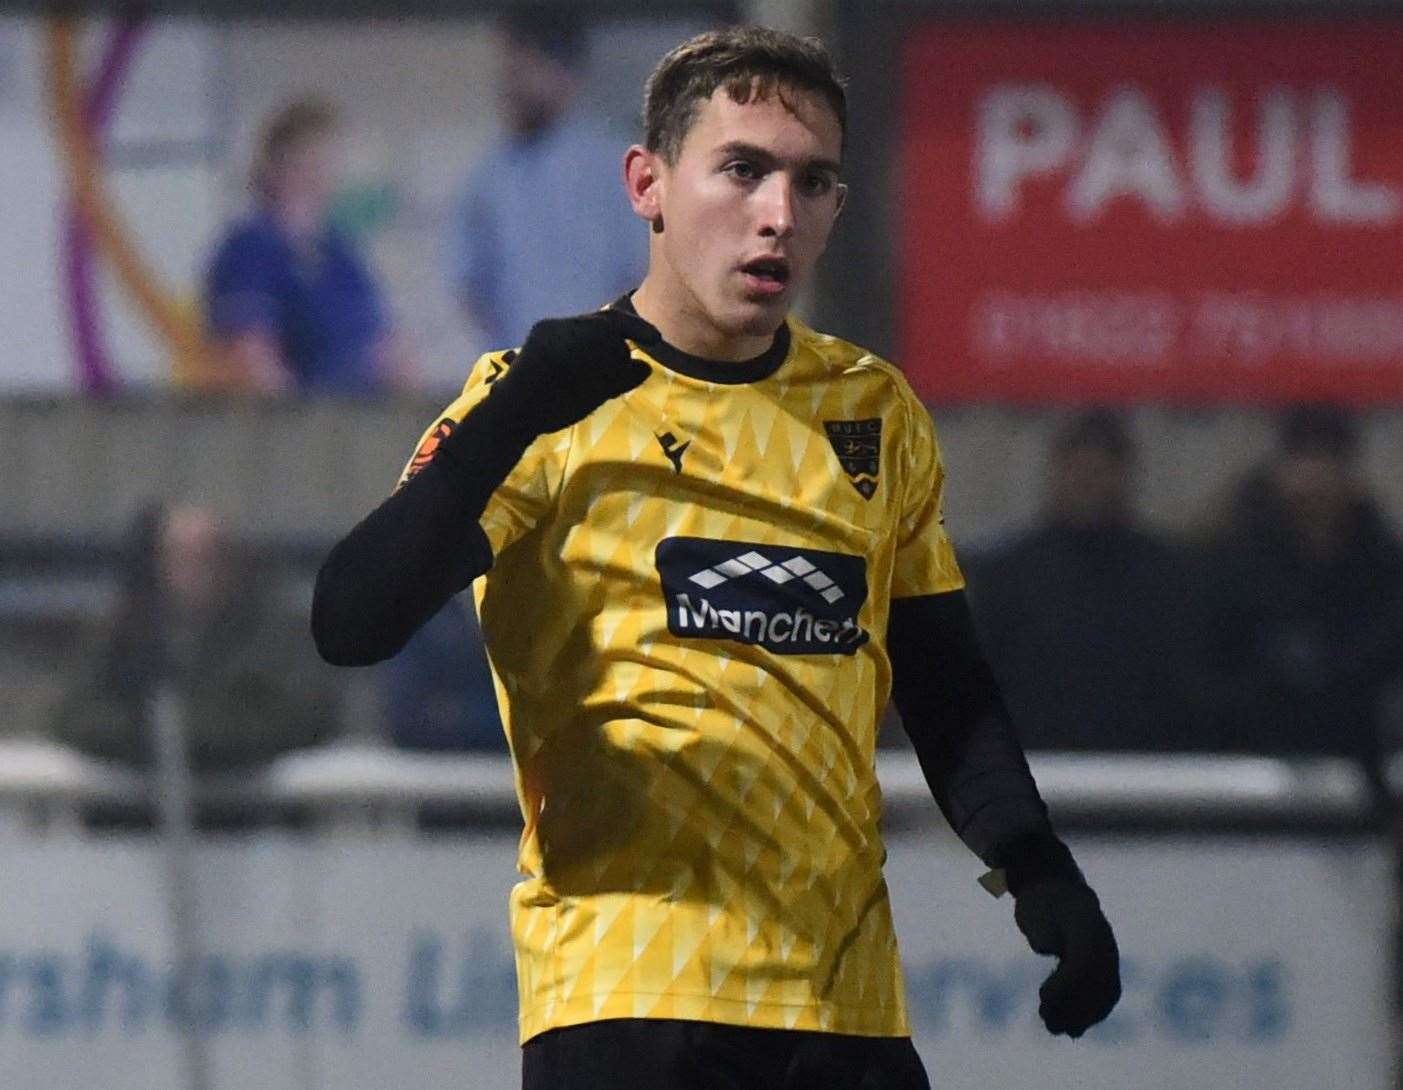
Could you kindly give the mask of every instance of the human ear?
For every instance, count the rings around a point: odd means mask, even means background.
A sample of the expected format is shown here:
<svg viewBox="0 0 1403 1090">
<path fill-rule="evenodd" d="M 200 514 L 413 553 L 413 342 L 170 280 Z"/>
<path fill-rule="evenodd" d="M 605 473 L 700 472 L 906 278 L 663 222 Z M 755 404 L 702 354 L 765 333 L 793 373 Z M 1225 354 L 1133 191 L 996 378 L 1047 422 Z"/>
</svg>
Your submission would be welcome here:
<svg viewBox="0 0 1403 1090">
<path fill-rule="evenodd" d="M 623 163 L 625 186 L 631 206 L 636 215 L 650 223 L 655 233 L 662 231 L 662 211 L 663 183 L 660 156 L 635 143 L 625 154 Z"/>
</svg>

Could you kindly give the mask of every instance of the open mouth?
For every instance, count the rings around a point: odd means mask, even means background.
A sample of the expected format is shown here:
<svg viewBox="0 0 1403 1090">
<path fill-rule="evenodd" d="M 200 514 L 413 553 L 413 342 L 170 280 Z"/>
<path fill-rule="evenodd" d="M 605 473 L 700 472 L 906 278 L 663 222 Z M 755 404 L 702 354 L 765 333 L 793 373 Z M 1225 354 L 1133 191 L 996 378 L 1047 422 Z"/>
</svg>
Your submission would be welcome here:
<svg viewBox="0 0 1403 1090">
<path fill-rule="evenodd" d="M 790 268 L 787 260 L 780 257 L 762 257 L 747 262 L 741 266 L 741 270 L 752 289 L 768 294 L 777 293 L 784 290 L 790 276 Z"/>
</svg>

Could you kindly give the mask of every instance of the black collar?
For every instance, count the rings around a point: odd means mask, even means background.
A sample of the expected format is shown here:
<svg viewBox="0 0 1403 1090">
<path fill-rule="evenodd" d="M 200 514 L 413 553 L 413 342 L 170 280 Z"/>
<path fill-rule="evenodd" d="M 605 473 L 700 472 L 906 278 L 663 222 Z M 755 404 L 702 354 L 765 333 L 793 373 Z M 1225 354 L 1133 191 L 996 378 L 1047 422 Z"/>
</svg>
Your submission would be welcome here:
<svg viewBox="0 0 1403 1090">
<path fill-rule="evenodd" d="M 788 355 L 791 342 L 790 331 L 786 320 L 779 328 L 770 347 L 760 354 L 747 360 L 737 361 L 714 360 L 687 353 L 664 341 L 644 346 L 644 350 L 661 364 L 684 375 L 712 383 L 736 385 L 761 381 L 775 373 Z M 629 292 L 611 304 L 615 308 L 637 314 Z"/>
</svg>

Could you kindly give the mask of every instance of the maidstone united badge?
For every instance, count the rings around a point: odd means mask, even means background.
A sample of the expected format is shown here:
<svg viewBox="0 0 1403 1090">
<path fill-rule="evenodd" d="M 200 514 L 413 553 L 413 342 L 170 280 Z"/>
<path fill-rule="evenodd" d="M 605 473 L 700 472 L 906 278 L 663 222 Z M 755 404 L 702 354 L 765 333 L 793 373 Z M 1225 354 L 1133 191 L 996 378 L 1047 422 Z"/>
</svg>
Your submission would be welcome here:
<svg viewBox="0 0 1403 1090">
<path fill-rule="evenodd" d="M 870 500 L 877 489 L 881 446 L 881 418 L 849 421 L 824 421 L 825 430 L 840 463 L 854 486 L 865 500 Z"/>
</svg>

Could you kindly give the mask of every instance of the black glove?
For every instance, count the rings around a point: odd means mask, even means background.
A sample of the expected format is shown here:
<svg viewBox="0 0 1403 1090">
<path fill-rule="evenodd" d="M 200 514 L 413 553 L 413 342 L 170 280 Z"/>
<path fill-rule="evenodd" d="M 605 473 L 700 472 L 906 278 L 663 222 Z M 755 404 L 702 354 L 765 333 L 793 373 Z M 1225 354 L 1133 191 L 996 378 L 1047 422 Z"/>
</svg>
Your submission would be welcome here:
<svg viewBox="0 0 1403 1090">
<path fill-rule="evenodd" d="M 456 481 L 462 503 L 462 514 L 475 521 L 480 515 L 492 491 L 505 479 L 524 451 L 537 437 L 578 423 L 606 401 L 639 386 L 652 371 L 646 363 L 632 358 L 628 340 L 647 345 L 662 340 L 658 330 L 636 314 L 610 308 L 584 315 L 537 321 L 504 374 L 494 382 L 488 395 L 467 414 L 462 425 L 450 428 L 431 459 Z"/>
<path fill-rule="evenodd" d="M 641 316 L 609 307 L 592 313 L 564 318 L 540 320 L 532 326 L 526 341 L 506 372 L 495 384 L 488 400 L 511 413 L 512 426 L 528 439 L 565 428 L 583 419 L 609 399 L 634 389 L 650 375 L 649 365 L 631 357 L 627 339 L 640 344 L 656 343 L 662 338 L 656 329 Z"/>
<path fill-rule="evenodd" d="M 1036 953 L 1058 957 L 1058 965 L 1041 986 L 1039 1014 L 1050 1033 L 1078 1037 L 1109 1014 L 1121 997 L 1118 947 L 1111 926 L 1101 910 L 1098 898 L 1087 883 L 1066 846 L 1049 832 L 1025 838 L 991 853 L 993 863 L 1005 869 L 1009 889 L 1015 899 L 1015 922 Z"/>
</svg>

